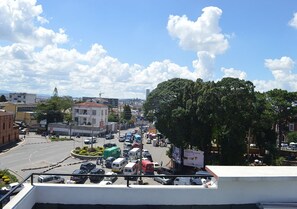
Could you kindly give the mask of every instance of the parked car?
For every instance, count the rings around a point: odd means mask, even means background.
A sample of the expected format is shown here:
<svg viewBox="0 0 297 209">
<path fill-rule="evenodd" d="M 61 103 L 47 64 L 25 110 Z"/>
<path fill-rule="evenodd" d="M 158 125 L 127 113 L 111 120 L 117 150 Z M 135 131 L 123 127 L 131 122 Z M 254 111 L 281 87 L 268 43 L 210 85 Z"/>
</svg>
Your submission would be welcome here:
<svg viewBox="0 0 297 209">
<path fill-rule="evenodd" d="M 114 135 L 112 134 L 108 134 L 104 137 L 107 139 L 114 139 Z"/>
<path fill-rule="evenodd" d="M 113 183 L 118 179 L 117 174 L 117 173 L 112 172 L 108 172 L 104 175 L 110 175 L 103 178 L 105 179 L 102 181 L 109 181 Z"/>
<path fill-rule="evenodd" d="M 105 167 L 107 168 L 111 168 L 112 166 L 112 162 L 117 158 L 113 157 L 108 157 L 105 161 Z"/>
<path fill-rule="evenodd" d="M 103 176 L 99 176 L 100 175 L 96 176 L 89 176 L 90 182 L 98 182 L 102 181 L 104 177 Z M 95 168 L 89 172 L 91 173 L 89 174 L 98 174 L 102 175 L 106 173 L 105 172 L 103 169 L 99 168 Z"/>
<path fill-rule="evenodd" d="M 172 185 L 173 183 L 173 179 L 171 178 L 165 177 L 165 174 L 159 174 L 163 176 L 156 176 L 154 177 L 154 181 L 161 183 L 163 185 Z"/>
<path fill-rule="evenodd" d="M 173 175 L 176 173 L 172 170 L 168 168 L 162 167 L 160 167 L 157 171 L 158 174 Z"/>
<path fill-rule="evenodd" d="M 76 183 L 83 183 L 87 180 L 88 176 L 86 175 L 84 176 L 72 176 L 71 175 L 70 180 L 75 182 Z M 87 170 L 77 169 L 75 170 L 74 170 L 72 174 L 78 175 L 78 174 L 82 175 L 83 174 L 88 174 Z"/>
<path fill-rule="evenodd" d="M 22 185 L 21 183 L 20 186 L 18 182 L 13 182 L 15 183 L 10 183 L 10 184 L 6 186 L 1 188 L 2 191 L 6 191 L 8 192 L 14 189 L 15 188 L 16 188 L 12 193 L 12 194 L 16 194 L 21 191 L 24 187 L 23 183 Z"/>
<path fill-rule="evenodd" d="M 124 142 L 125 140 L 125 136 L 120 136 L 119 138 L 119 142 Z"/>
<path fill-rule="evenodd" d="M 118 145 L 115 143 L 105 143 L 103 146 L 105 149 L 108 148 L 113 147 Z"/>
<path fill-rule="evenodd" d="M 96 167 L 96 164 L 95 164 L 91 162 L 85 162 L 81 164 L 80 169 L 82 170 L 86 170 L 87 172 L 88 173 Z"/>
<path fill-rule="evenodd" d="M 41 183 L 65 183 L 65 179 L 62 177 L 58 175 L 42 175 L 38 176 L 38 182 Z"/>
<path fill-rule="evenodd" d="M 93 137 L 94 138 L 91 137 L 84 140 L 85 145 L 86 144 L 93 144 L 97 142 L 97 139 Z"/>
</svg>

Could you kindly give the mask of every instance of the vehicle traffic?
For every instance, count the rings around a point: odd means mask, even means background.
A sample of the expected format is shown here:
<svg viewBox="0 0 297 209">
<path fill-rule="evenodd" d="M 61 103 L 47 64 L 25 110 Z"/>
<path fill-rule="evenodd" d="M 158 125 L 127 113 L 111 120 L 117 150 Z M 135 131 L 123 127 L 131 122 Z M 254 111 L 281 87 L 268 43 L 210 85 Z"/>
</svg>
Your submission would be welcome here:
<svg viewBox="0 0 297 209">
<path fill-rule="evenodd" d="M 159 174 L 162 176 L 156 176 L 154 177 L 154 181 L 158 182 L 163 185 L 172 185 L 173 183 L 173 179 L 168 177 L 165 177 L 165 174 Z"/>
<path fill-rule="evenodd" d="M 65 183 L 65 179 L 62 177 L 58 175 L 42 175 L 38 176 L 38 180 L 37 178 L 38 183 Z"/>
<path fill-rule="evenodd" d="M 98 176 L 89 176 L 90 182 L 98 183 L 98 182 L 102 181 L 104 177 L 99 175 L 104 175 L 105 173 L 105 171 L 103 169 L 99 168 L 95 168 L 91 170 L 90 173 L 91 174 L 96 175 Z"/>
<path fill-rule="evenodd" d="M 112 171 L 118 173 L 122 173 L 124 168 L 128 162 L 125 158 L 117 158 L 114 162 L 113 160 L 112 167 Z"/>
</svg>

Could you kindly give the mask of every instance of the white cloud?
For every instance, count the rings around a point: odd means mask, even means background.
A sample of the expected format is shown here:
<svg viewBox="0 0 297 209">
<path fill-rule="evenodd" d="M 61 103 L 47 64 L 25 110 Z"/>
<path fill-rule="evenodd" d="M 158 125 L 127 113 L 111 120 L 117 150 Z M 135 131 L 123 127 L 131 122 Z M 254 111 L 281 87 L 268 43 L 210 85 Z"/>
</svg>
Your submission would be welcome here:
<svg viewBox="0 0 297 209">
<path fill-rule="evenodd" d="M 265 59 L 265 67 L 267 67 L 272 73 L 276 80 L 287 80 L 288 78 L 288 74 L 291 74 L 291 71 L 294 67 L 294 61 L 289 57 L 284 56 L 279 59 Z"/>
<path fill-rule="evenodd" d="M 279 59 L 265 59 L 264 66 L 269 69 L 274 77 L 275 80 L 270 80 L 266 81 L 262 80 L 257 80 L 253 81 L 254 85 L 255 85 L 257 90 L 260 91 L 268 91 L 275 88 L 284 89 L 288 90 L 289 91 L 297 91 L 297 75 L 292 72 L 293 68 L 294 70 L 295 62 L 289 57 L 284 56 Z"/>
<path fill-rule="evenodd" d="M 222 67 L 221 70 L 224 74 L 223 77 L 230 77 L 234 78 L 245 79 L 247 78 L 247 74 L 243 71 L 234 69 L 235 68 L 226 68 Z"/>
<path fill-rule="evenodd" d="M 41 5 L 36 5 L 36 0 L 19 0 L 15 1 L 9 0 L 2 0 L 0 3 L 0 39 L 12 42 L 21 43 L 26 43 L 31 45 L 40 47 L 44 46 L 48 44 L 59 44 L 67 42 L 68 38 L 62 29 L 58 32 L 54 32 L 54 31 L 40 26 L 36 26 L 36 21 L 42 24 L 48 22 L 45 18 L 41 16 L 42 12 L 42 8 Z"/>
<path fill-rule="evenodd" d="M 228 41 L 225 35 L 221 33 L 221 30 L 219 26 L 219 20 L 222 13 L 222 10 L 216 7 L 205 7 L 202 11 L 202 15 L 194 22 L 188 19 L 185 15 L 183 17 L 170 15 L 168 20 L 167 29 L 172 37 L 175 37 L 179 39 L 179 44 L 183 49 L 195 51 L 195 52 L 202 51 L 206 51 L 214 55 L 224 53 L 228 49 L 229 45 Z"/>
<path fill-rule="evenodd" d="M 193 67 L 195 70 L 195 72 L 196 78 L 200 78 L 204 80 L 209 80 L 213 79 L 214 75 L 214 71 L 215 69 L 214 64 L 215 56 L 205 51 L 201 51 L 197 53 L 198 60 L 194 60 L 192 63 Z"/>
<path fill-rule="evenodd" d="M 293 27 L 293 28 L 297 29 L 297 12 L 293 14 L 293 18 L 289 21 L 289 26 Z"/>
</svg>

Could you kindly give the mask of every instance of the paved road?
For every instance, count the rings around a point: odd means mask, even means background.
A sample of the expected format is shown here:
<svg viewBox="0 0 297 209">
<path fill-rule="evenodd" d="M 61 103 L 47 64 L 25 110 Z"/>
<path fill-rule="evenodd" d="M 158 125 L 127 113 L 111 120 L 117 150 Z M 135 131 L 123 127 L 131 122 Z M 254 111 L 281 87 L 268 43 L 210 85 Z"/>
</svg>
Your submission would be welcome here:
<svg viewBox="0 0 297 209">
<path fill-rule="evenodd" d="M 66 141 L 52 142 L 48 139 L 34 133 L 30 133 L 19 145 L 6 152 L 0 154 L 0 169 L 8 169 L 14 173 L 21 180 L 33 172 L 59 173 L 63 173 L 68 174 L 73 172 L 73 170 L 78 169 L 82 160 L 70 157 L 70 151 L 74 149 L 75 147 L 84 145 L 83 140 L 87 137 L 76 138 L 71 141 Z M 162 160 L 164 166 L 169 163 L 169 159 L 166 155 L 166 150 L 169 148 L 163 147 L 155 147 L 151 144 L 146 144 L 144 141 L 144 148 L 150 151 L 154 161 L 161 162 Z M 101 146 L 105 143 L 110 142 L 116 143 L 123 150 L 123 143 L 118 141 L 118 135 L 116 135 L 115 139 L 107 140 L 104 138 L 99 138 L 94 146 Z M 116 183 L 119 184 L 126 184 L 125 180 L 119 178 Z M 144 181 L 149 181 L 150 185 L 155 183 L 150 179 L 144 179 Z M 132 130 L 128 130 L 120 132 L 122 136 L 125 132 Z M 111 169 L 104 168 L 107 173 Z M 91 162 L 95 162 L 95 160 Z"/>
</svg>

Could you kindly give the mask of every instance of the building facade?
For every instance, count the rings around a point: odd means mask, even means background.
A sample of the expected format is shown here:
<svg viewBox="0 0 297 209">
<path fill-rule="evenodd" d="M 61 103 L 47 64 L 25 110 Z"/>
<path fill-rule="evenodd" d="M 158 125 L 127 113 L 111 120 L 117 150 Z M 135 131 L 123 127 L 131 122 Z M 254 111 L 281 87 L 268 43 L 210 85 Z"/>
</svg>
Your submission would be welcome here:
<svg viewBox="0 0 297 209">
<path fill-rule="evenodd" d="M 11 103 L 16 103 L 31 104 L 36 103 L 36 94 L 20 93 L 9 93 L 9 96 L 8 101 L 13 102 Z"/>
<path fill-rule="evenodd" d="M 0 111 L 0 146 L 14 142 L 19 140 L 19 131 L 18 126 L 14 125 L 13 114 L 5 112 Z"/>
<path fill-rule="evenodd" d="M 37 121 L 34 117 L 34 113 L 36 109 L 37 105 L 36 103 L 34 104 L 19 104 L 8 102 L 7 102 L 3 104 L 3 108 L 6 112 L 11 113 L 13 114 L 13 118 L 15 122 L 16 121 L 24 122 L 26 126 L 32 127 L 37 125 L 38 124 Z"/>
<path fill-rule="evenodd" d="M 72 114 L 74 122 L 77 126 L 87 126 L 105 128 L 108 122 L 108 106 L 103 104 L 99 104 L 94 102 L 86 102 L 82 103 L 79 103 L 74 105 L 72 110 Z"/>
</svg>

